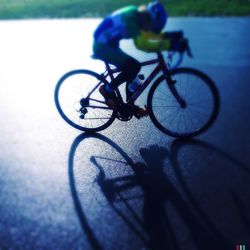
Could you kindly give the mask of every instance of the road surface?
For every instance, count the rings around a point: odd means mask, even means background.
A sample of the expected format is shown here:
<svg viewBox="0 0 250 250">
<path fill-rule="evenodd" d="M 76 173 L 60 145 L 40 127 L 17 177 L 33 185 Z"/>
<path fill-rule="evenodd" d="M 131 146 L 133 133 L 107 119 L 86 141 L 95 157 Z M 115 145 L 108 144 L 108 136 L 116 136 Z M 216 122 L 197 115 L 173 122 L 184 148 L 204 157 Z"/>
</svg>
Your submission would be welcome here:
<svg viewBox="0 0 250 250">
<path fill-rule="evenodd" d="M 221 95 L 221 109 L 218 119 L 211 129 L 197 138 L 186 141 L 176 140 L 163 134 L 154 127 L 149 118 L 138 120 L 134 119 L 125 123 L 117 121 L 100 134 L 90 135 L 83 134 L 66 124 L 58 114 L 54 104 L 53 95 L 55 84 L 62 74 L 72 69 L 87 68 L 102 72 L 103 64 L 90 58 L 91 52 L 92 34 L 100 19 L 16 21 L 0 22 L 0 155 L 0 249 L 126 249 L 187 250 L 236 249 L 236 244 L 250 247 L 250 117 L 249 113 L 250 101 L 250 36 L 249 32 L 250 18 L 171 18 L 168 25 L 169 30 L 182 29 L 189 38 L 195 59 L 185 59 L 183 65 L 193 66 L 206 72 L 216 83 Z M 131 41 L 121 43 L 124 49 L 140 60 L 154 56 L 136 51 Z"/>
</svg>

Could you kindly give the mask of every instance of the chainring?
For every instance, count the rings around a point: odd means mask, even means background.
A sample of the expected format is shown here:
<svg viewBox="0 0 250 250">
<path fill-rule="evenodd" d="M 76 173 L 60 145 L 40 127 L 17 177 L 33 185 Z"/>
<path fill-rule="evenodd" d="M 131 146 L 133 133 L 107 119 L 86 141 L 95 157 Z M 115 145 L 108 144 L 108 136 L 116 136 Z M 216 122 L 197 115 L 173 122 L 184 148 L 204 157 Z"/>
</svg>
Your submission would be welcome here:
<svg viewBox="0 0 250 250">
<path fill-rule="evenodd" d="M 126 104 L 121 105 L 118 109 L 117 115 L 117 119 L 118 119 L 122 121 L 126 121 L 130 120 L 133 116 L 133 112 L 130 107 Z"/>
</svg>

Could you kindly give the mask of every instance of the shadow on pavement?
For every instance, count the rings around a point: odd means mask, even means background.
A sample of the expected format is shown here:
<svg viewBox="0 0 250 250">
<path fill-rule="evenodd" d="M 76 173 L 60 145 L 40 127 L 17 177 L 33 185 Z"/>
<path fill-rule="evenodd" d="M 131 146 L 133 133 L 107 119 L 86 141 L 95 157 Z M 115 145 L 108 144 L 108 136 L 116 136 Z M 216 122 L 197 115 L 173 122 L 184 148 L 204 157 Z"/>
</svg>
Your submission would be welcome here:
<svg viewBox="0 0 250 250">
<path fill-rule="evenodd" d="M 93 231 L 88 223 L 87 217 L 86 216 L 82 208 L 81 202 L 80 201 L 75 183 L 74 170 L 74 156 L 77 148 L 81 142 L 85 139 L 90 138 L 94 138 L 98 140 L 100 140 L 108 144 L 112 147 L 122 155 L 129 165 L 133 165 L 132 161 L 126 153 L 116 144 L 113 141 L 106 137 L 100 134 L 87 134 L 84 133 L 75 138 L 70 150 L 68 161 L 68 172 L 71 192 L 74 203 L 75 208 L 83 231 L 87 236 L 89 242 L 93 249 L 102 249 L 102 247 L 97 237 Z M 107 195 L 108 199 L 110 199 L 108 196 L 113 194 L 107 189 L 106 195 Z M 100 172 L 99 177 L 99 183 L 101 180 L 102 176 L 102 172 Z M 121 217 L 122 215 L 123 214 L 118 211 L 117 211 Z M 125 217 L 124 220 L 126 220 Z M 133 224 L 132 227 L 133 229 Z"/>
<path fill-rule="evenodd" d="M 236 207 L 237 207 L 238 213 L 241 216 L 242 224 L 243 222 L 248 231 L 249 235 L 250 235 L 250 219 L 249 210 L 247 209 L 246 208 L 243 202 L 239 197 L 234 191 L 231 191 L 231 193 L 232 199 Z M 250 237 L 249 238 L 249 243 L 250 241 Z"/>
<path fill-rule="evenodd" d="M 98 173 L 95 180 L 108 203 L 112 209 L 138 238 L 147 249 L 152 249 L 159 250 L 163 249 L 181 250 L 176 232 L 181 225 L 172 225 L 170 215 L 166 207 L 166 203 L 171 204 L 181 219 L 188 230 L 193 243 L 193 249 L 212 250 L 216 245 L 216 249 L 231 249 L 228 241 L 199 205 L 199 201 L 196 201 L 182 174 L 178 161 L 178 153 L 183 145 L 195 145 L 202 148 L 212 150 L 222 155 L 241 167 L 248 172 L 248 168 L 225 153 L 204 142 L 193 140 L 178 140 L 174 141 L 169 152 L 166 148 L 155 145 L 139 149 L 140 155 L 144 162 L 134 162 L 121 147 L 110 139 L 100 134 L 82 134 L 74 140 L 70 150 L 68 162 L 68 171 L 71 191 L 75 207 L 83 232 L 86 234 L 90 244 L 93 249 L 103 249 L 101 241 L 95 233 L 95 231 L 89 224 L 87 216 L 83 210 L 76 186 L 74 172 L 74 157 L 77 148 L 82 141 L 87 138 L 92 138 L 106 143 L 119 153 L 133 171 L 131 175 L 109 178 L 106 175 L 103 167 L 98 160 L 96 156 L 91 156 L 89 160 L 93 167 L 97 169 Z M 142 215 L 138 215 L 135 208 L 131 205 L 128 198 L 124 198 L 122 193 L 139 186 L 143 193 L 134 198 L 142 200 Z M 169 158 L 174 169 L 182 191 L 178 191 L 164 171 L 164 159 Z M 123 203 L 126 208 L 125 212 L 115 205 L 117 198 Z M 129 213 L 133 220 L 127 218 L 127 213 Z M 188 198 L 184 199 L 183 194 Z"/>
<path fill-rule="evenodd" d="M 204 221 L 207 228 L 210 232 L 214 233 L 218 240 L 226 243 L 228 241 L 229 245 L 224 249 L 235 249 L 237 242 L 242 241 L 243 244 L 250 241 L 248 238 L 240 239 L 242 238 L 236 239 L 231 236 L 232 235 L 227 235 L 227 241 L 224 237 L 222 233 L 218 230 L 209 217 L 201 207 L 198 200 L 195 199 L 190 187 L 189 186 L 183 173 L 183 170 L 178 160 L 178 156 L 180 153 L 181 149 L 183 149 L 187 146 L 191 146 L 195 149 L 203 149 L 206 154 L 202 155 L 204 161 L 208 160 L 212 154 L 216 155 L 218 160 L 219 157 L 224 158 L 223 164 L 225 162 L 231 163 L 230 164 L 238 174 L 240 171 L 244 174 L 249 175 L 250 173 L 250 168 L 246 165 L 240 161 L 229 154 L 210 144 L 206 142 L 198 140 L 192 139 L 177 139 L 172 143 L 169 156 L 176 176 L 179 182 L 181 189 L 185 194 L 189 202 L 195 211 L 198 216 Z M 237 206 L 238 214 L 241 218 L 241 222 L 233 218 L 231 218 L 232 229 L 231 232 L 243 231 L 242 225 L 245 224 L 245 227 L 250 234 L 250 228 L 249 211 L 246 207 L 246 203 L 245 205 L 236 193 L 236 192 L 230 189 L 223 181 L 217 184 L 221 185 L 221 188 L 227 189 L 227 192 L 230 193 L 231 199 L 230 204 L 226 204 L 226 207 L 231 206 Z M 225 170 L 228 172 L 232 171 L 232 169 L 228 168 L 229 166 L 222 166 L 226 169 L 216 169 L 221 163 L 217 163 L 215 159 L 211 161 L 215 163 L 211 167 L 215 169 L 215 173 Z M 238 185 L 237 192 L 244 196 L 242 191 Z M 231 182 L 230 174 L 225 182 Z M 209 193 L 214 193 L 211 189 Z M 247 200 L 246 196 L 244 200 Z M 221 225 L 222 228 L 225 225 Z M 236 179 L 236 176 L 233 178 Z"/>
<path fill-rule="evenodd" d="M 89 241 L 93 249 L 102 249 L 102 248 L 96 236 L 89 225 L 85 214 L 82 208 L 80 200 L 78 196 L 78 195 L 75 183 L 74 170 L 74 156 L 77 148 L 81 141 L 82 141 L 89 136 L 86 134 L 81 134 L 80 136 L 76 137 L 71 147 L 68 160 L 68 171 L 70 186 L 71 193 L 74 203 L 75 209 L 79 219 L 83 232 L 86 234 Z"/>
</svg>

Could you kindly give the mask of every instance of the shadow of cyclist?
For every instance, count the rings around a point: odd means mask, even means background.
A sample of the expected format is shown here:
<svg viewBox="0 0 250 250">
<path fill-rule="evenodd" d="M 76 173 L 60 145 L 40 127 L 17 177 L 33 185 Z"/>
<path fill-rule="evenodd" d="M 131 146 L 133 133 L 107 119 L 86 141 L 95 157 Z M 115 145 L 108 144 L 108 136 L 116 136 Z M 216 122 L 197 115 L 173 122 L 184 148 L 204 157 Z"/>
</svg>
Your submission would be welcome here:
<svg viewBox="0 0 250 250">
<path fill-rule="evenodd" d="M 83 133 L 74 140 L 70 149 L 68 161 L 68 173 L 71 193 L 73 200 L 76 212 L 80 222 L 81 227 L 89 242 L 92 249 L 103 249 L 102 245 L 95 232 L 89 223 L 80 200 L 77 189 L 76 184 L 74 172 L 74 159 L 76 151 L 81 142 L 82 142 L 86 139 L 91 138 L 102 141 L 106 143 L 117 151 L 124 159 L 128 165 L 133 165 L 133 161 L 118 145 L 108 138 L 102 135 L 97 133 L 93 134 Z M 99 166 L 94 157 L 89 158 L 96 166 L 99 170 L 99 173 L 96 179 L 97 183 L 101 188 L 103 193 L 106 197 L 114 211 L 115 211 L 138 237 L 144 242 L 145 246 L 147 246 L 147 242 L 141 234 L 136 228 L 126 217 L 122 212 L 113 205 L 116 191 L 114 187 L 114 181 L 112 180 L 109 181 L 106 177 L 104 172 L 101 166 Z"/>
<path fill-rule="evenodd" d="M 171 224 L 168 212 L 165 206 L 166 203 L 171 204 L 188 229 L 189 232 L 197 249 L 205 249 L 209 250 L 217 246 L 221 249 L 229 249 L 226 240 L 216 227 L 213 224 L 212 231 L 207 228 L 212 224 L 208 218 L 204 222 L 203 215 L 201 221 L 197 215 L 197 211 L 188 205 L 188 202 L 184 200 L 182 195 L 171 182 L 164 172 L 164 160 L 168 155 L 167 149 L 155 145 L 148 148 L 140 149 L 140 153 L 146 164 L 139 163 L 134 165 L 133 168 L 138 178 L 138 183 L 142 188 L 144 192 L 144 208 L 143 208 L 145 228 L 149 235 L 153 249 L 179 249 L 178 246 L 174 230 Z M 175 226 L 175 230 L 179 228 Z"/>
<path fill-rule="evenodd" d="M 168 156 L 168 152 L 165 148 L 153 145 L 148 148 L 143 148 L 139 150 L 141 156 L 145 163 L 139 162 L 133 165 L 132 167 L 134 171 L 137 178 L 137 184 L 140 185 L 143 191 L 144 195 L 143 216 L 145 229 L 149 237 L 150 243 L 152 249 L 179 249 L 176 237 L 167 215 L 165 206 L 166 202 L 169 198 L 169 194 L 170 196 L 168 184 L 163 170 L 164 168 L 164 159 Z"/>
<path fill-rule="evenodd" d="M 135 221 L 141 225 L 147 234 L 149 239 L 149 245 L 151 249 L 173 249 L 177 250 L 179 249 L 175 233 L 171 225 L 167 211 L 165 206 L 166 202 L 170 202 L 174 207 L 187 226 L 189 230 L 197 249 L 210 249 L 215 246 L 220 246 L 220 249 L 228 249 L 226 246 L 226 241 L 220 232 L 213 226 L 213 231 L 208 230 L 205 224 L 201 223 L 198 218 L 196 213 L 190 208 L 177 190 L 164 173 L 164 159 L 168 156 L 168 152 L 165 148 L 154 145 L 147 148 L 140 149 L 141 156 L 145 163 L 139 162 L 135 164 L 131 162 L 130 166 L 134 171 L 135 174 L 130 176 L 107 179 L 101 165 L 99 165 L 94 159 L 90 159 L 100 171 L 98 176 L 97 181 L 103 193 L 109 201 L 111 206 L 139 237 L 142 239 L 142 235 L 137 231 L 135 226 L 131 224 L 124 214 L 116 208 L 114 204 L 115 200 L 115 195 L 122 197 L 121 193 L 136 186 L 140 186 L 143 191 L 143 199 L 144 203 L 143 208 L 143 221 L 140 221 L 138 216 L 136 216 L 133 212 Z M 134 210 L 129 205 L 128 200 L 123 200 L 129 210 Z M 206 218 L 206 222 L 211 226 L 210 220 Z M 120 185 L 122 181 L 124 185 Z"/>
<path fill-rule="evenodd" d="M 102 166 L 98 163 L 94 157 L 91 157 L 91 162 L 98 168 L 99 173 L 96 179 L 97 182 L 112 208 L 123 220 L 138 237 L 143 241 L 145 245 L 151 249 L 155 249 L 159 250 L 164 249 L 173 249 L 177 250 L 179 249 L 175 240 L 175 237 L 170 225 L 165 215 L 165 194 L 162 190 L 161 184 L 164 182 L 163 163 L 168 154 L 167 150 L 164 148 L 156 146 L 152 146 L 148 149 L 141 149 L 140 154 L 147 163 L 147 164 L 140 162 L 134 164 L 131 159 L 129 166 L 133 169 L 135 174 L 128 176 L 119 177 L 110 179 L 106 178 L 106 176 Z M 140 186 L 143 192 L 143 196 L 141 197 L 144 201 L 143 212 L 143 220 L 141 220 L 129 203 L 128 200 L 123 198 L 122 193 L 137 186 Z M 120 198 L 126 206 L 127 210 L 133 215 L 134 223 L 132 223 L 127 219 L 126 215 L 115 206 L 115 199 L 116 195 Z M 149 239 L 147 240 L 134 224 L 138 223 L 147 234 Z M 153 156 L 152 160 L 154 161 L 154 167 L 153 169 L 150 160 L 147 155 Z"/>
<path fill-rule="evenodd" d="M 84 134 L 77 137 L 72 145 L 69 157 L 69 176 L 72 195 L 77 213 L 82 227 L 90 242 L 93 249 L 103 249 L 100 242 L 88 223 L 87 218 L 82 208 L 75 185 L 73 166 L 75 152 L 78 145 L 86 138 L 91 137 L 106 143 L 117 151 L 134 171 L 132 175 L 113 178 L 107 178 L 101 164 L 97 162 L 94 157 L 90 157 L 90 160 L 99 171 L 96 181 L 111 207 L 129 227 L 141 240 L 147 248 L 161 250 L 169 249 L 176 250 L 180 249 L 177 241 L 176 230 L 183 224 L 175 225 L 171 225 L 170 215 L 166 209 L 166 203 L 172 205 L 176 212 L 183 221 L 191 236 L 196 249 L 210 250 L 215 246 L 221 249 L 227 249 L 227 243 L 223 236 L 204 214 L 197 204 L 194 208 L 189 206 L 189 201 L 185 200 L 180 192 L 175 187 L 164 172 L 164 161 L 168 156 L 173 161 L 173 157 L 177 157 L 177 151 L 171 151 L 172 157 L 165 148 L 154 145 L 147 148 L 143 148 L 139 150 L 141 156 L 144 162 L 134 163 L 130 157 L 118 145 L 108 138 L 102 135 L 97 134 L 91 135 Z M 142 218 L 136 214 L 135 210 L 127 198 L 123 198 L 122 193 L 137 186 L 139 186 L 143 192 L 143 196 L 139 198 L 143 199 L 143 214 Z M 133 221 L 129 220 L 124 212 L 115 206 L 116 197 L 119 197 L 126 207 L 128 212 L 132 215 Z M 142 233 L 138 228 L 143 230 L 146 234 Z M 191 193 L 189 197 L 193 202 Z M 197 213 L 202 216 L 197 217 Z"/>
</svg>

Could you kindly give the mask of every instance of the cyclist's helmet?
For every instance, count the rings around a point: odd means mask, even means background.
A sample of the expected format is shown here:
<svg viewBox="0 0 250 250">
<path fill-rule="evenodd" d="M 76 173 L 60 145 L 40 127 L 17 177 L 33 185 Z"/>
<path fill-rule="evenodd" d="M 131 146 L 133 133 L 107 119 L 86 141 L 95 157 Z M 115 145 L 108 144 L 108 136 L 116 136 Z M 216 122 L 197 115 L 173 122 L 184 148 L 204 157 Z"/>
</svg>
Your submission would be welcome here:
<svg viewBox="0 0 250 250">
<path fill-rule="evenodd" d="M 167 18 L 168 16 L 165 10 L 163 5 L 157 1 L 152 1 L 154 2 L 149 3 L 147 7 L 147 9 L 151 17 L 152 23 L 152 31 L 156 32 L 157 33 L 161 31 L 164 27 L 167 21 Z"/>
</svg>

